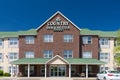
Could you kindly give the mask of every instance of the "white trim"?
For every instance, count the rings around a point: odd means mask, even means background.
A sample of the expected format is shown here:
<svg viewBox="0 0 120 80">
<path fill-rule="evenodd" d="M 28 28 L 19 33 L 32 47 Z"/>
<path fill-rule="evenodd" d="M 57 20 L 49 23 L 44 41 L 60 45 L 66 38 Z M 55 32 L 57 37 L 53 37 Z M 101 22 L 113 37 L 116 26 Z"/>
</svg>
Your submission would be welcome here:
<svg viewBox="0 0 120 80">
<path fill-rule="evenodd" d="M 47 76 L 47 65 L 45 63 L 45 79 Z"/>
<path fill-rule="evenodd" d="M 28 79 L 30 76 L 30 64 L 28 64 Z"/>
<path fill-rule="evenodd" d="M 69 64 L 69 78 L 71 78 L 71 64 Z"/>
<path fill-rule="evenodd" d="M 65 59 L 58 55 L 55 56 L 46 62 L 45 64 L 49 63 L 49 62 L 57 57 L 63 60 L 64 61 L 69 64 L 69 62 L 65 60 Z"/>
<path fill-rule="evenodd" d="M 86 78 L 88 78 L 88 64 L 86 64 Z"/>
<path fill-rule="evenodd" d="M 78 30 L 82 30 L 80 28 L 71 21 L 66 17 L 59 11 L 58 11 L 49 18 L 42 24 L 35 30 L 37 31 L 38 30 L 46 23 L 56 15 L 59 14 L 61 15 L 67 20 L 71 23 L 73 24 L 71 25 L 74 25 Z"/>
</svg>

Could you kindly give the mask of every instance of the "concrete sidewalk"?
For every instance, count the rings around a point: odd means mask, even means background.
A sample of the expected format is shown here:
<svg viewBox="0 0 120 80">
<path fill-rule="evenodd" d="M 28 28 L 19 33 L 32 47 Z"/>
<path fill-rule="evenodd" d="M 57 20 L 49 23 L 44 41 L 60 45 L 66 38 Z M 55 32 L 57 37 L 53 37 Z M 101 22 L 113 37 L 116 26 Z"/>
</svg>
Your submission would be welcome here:
<svg viewBox="0 0 120 80">
<path fill-rule="evenodd" d="M 4 78 L 0 78 L 0 80 L 96 80 L 96 78 L 87 78 L 89 79 L 84 78 L 74 77 L 75 78 L 62 77 L 50 77 L 46 78 L 42 77 L 29 77 L 31 78 L 23 77 L 12 78 L 10 77 L 2 77 Z"/>
</svg>

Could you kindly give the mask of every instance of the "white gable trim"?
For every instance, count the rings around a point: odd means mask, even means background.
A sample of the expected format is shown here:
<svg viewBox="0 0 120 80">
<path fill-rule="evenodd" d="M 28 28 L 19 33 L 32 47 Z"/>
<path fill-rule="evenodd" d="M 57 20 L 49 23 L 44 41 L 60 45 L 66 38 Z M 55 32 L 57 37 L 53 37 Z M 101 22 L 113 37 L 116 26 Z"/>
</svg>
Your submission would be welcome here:
<svg viewBox="0 0 120 80">
<path fill-rule="evenodd" d="M 57 57 L 63 60 L 64 61 L 69 64 L 69 62 L 60 56 L 58 55 L 55 56 L 46 62 L 45 64 L 49 63 L 51 61 Z"/>
<path fill-rule="evenodd" d="M 48 19 L 35 30 L 37 31 L 38 30 L 46 23 L 56 15 L 59 13 L 61 15 L 65 18 L 71 23 L 73 24 L 71 25 L 74 25 L 78 30 L 82 30 L 80 28 L 71 21 L 66 17 L 59 11 L 58 11 Z"/>
</svg>

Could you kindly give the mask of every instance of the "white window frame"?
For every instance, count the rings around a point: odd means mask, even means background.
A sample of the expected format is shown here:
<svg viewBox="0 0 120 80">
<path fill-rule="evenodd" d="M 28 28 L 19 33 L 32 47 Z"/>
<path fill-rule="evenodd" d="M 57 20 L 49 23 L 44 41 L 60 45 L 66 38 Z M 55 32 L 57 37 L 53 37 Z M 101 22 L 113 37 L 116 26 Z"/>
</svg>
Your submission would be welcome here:
<svg viewBox="0 0 120 80">
<path fill-rule="evenodd" d="M 64 58 L 73 58 L 73 50 L 64 50 Z"/>
<path fill-rule="evenodd" d="M 8 69 L 9 67 L 9 71 L 7 72 L 11 73 L 11 69 L 12 67 L 12 71 L 14 74 L 17 73 L 17 67 L 15 66 L 9 66 Z"/>
<path fill-rule="evenodd" d="M 101 52 L 100 55 L 100 61 L 107 62 L 109 62 L 110 57 L 110 53 L 105 52 Z"/>
<path fill-rule="evenodd" d="M 0 52 L 0 62 L 2 62 L 4 57 L 2 52 L 1 54 Z"/>
<path fill-rule="evenodd" d="M 64 42 L 70 43 L 68 42 L 73 42 L 73 35 L 71 34 L 65 34 L 64 37 Z"/>
<path fill-rule="evenodd" d="M 83 36 L 82 39 L 83 44 L 92 44 L 92 36 Z"/>
<path fill-rule="evenodd" d="M 41 68 L 41 74 L 44 75 L 45 73 L 45 66 L 43 65 L 39 68 Z"/>
<path fill-rule="evenodd" d="M 82 54 L 82 58 L 92 58 L 92 52 L 83 52 Z"/>
<path fill-rule="evenodd" d="M 110 44 L 109 43 L 109 38 L 100 38 L 99 41 L 100 47 L 103 48 L 109 48 Z"/>
<path fill-rule="evenodd" d="M 0 48 L 3 48 L 4 44 L 4 40 L 2 39 L 0 39 Z"/>
<path fill-rule="evenodd" d="M 10 52 L 9 55 L 9 62 L 13 61 L 18 60 L 18 53 L 16 52 Z M 11 60 L 11 58 L 12 58 L 12 59 Z"/>
<path fill-rule="evenodd" d="M 44 58 L 52 58 L 53 56 L 53 51 L 51 50 L 44 50 Z"/>
<path fill-rule="evenodd" d="M 71 66 L 71 74 L 75 74 L 76 72 L 76 66 Z"/>
<path fill-rule="evenodd" d="M 8 39 L 9 41 L 9 47 L 18 47 L 18 38 L 10 38 Z"/>
<path fill-rule="evenodd" d="M 53 42 L 53 35 L 51 34 L 45 34 L 44 37 L 44 42 Z"/>
<path fill-rule="evenodd" d="M 3 70 L 3 66 L 0 66 L 0 70 Z"/>
<path fill-rule="evenodd" d="M 93 69 L 92 66 L 88 66 L 88 73 L 92 73 L 93 70 L 91 69 Z M 85 72 L 86 70 L 86 66 L 82 66 L 82 72 Z"/>
<path fill-rule="evenodd" d="M 35 37 L 33 36 L 25 36 L 25 43 L 28 44 L 34 44 L 35 42 Z"/>
<path fill-rule="evenodd" d="M 27 51 L 25 54 L 25 58 L 34 58 L 35 56 L 34 57 L 35 53 L 32 51 Z"/>
<path fill-rule="evenodd" d="M 30 66 L 30 74 L 34 74 L 35 68 L 35 66 Z M 28 66 L 25 66 L 25 74 L 28 74 Z"/>
</svg>

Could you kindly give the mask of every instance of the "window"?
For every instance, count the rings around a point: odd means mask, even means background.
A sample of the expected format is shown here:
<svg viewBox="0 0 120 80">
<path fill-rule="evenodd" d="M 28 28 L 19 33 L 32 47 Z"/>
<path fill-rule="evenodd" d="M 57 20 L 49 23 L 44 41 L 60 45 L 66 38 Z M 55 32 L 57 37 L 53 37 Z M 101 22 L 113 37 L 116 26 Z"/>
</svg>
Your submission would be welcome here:
<svg viewBox="0 0 120 80">
<path fill-rule="evenodd" d="M 26 36 L 25 39 L 25 43 L 28 44 L 34 44 L 34 36 Z"/>
<path fill-rule="evenodd" d="M 92 37 L 90 36 L 85 36 L 83 37 L 82 38 L 83 44 L 91 44 L 92 42 Z"/>
<path fill-rule="evenodd" d="M 71 66 L 71 74 L 75 74 L 76 70 L 76 66 Z"/>
<path fill-rule="evenodd" d="M 100 53 L 100 60 L 105 62 L 109 62 L 109 53 Z"/>
<path fill-rule="evenodd" d="M 3 68 L 4 67 L 0 66 L 0 70 L 3 70 Z"/>
<path fill-rule="evenodd" d="M 12 53 L 9 53 L 9 61 L 13 61 L 18 59 L 18 53 L 14 52 L 10 52 Z"/>
<path fill-rule="evenodd" d="M 102 47 L 109 47 L 109 39 L 107 38 L 100 38 L 99 43 L 101 48 Z"/>
<path fill-rule="evenodd" d="M 13 68 L 11 65 L 9 68 L 9 73 L 11 73 L 11 68 L 12 68 L 12 72 L 15 73 L 17 72 L 17 69 L 14 65 Z"/>
<path fill-rule="evenodd" d="M 92 66 L 88 66 L 88 73 L 92 73 Z M 86 66 L 82 66 L 82 72 L 86 73 Z"/>
<path fill-rule="evenodd" d="M 41 74 L 44 75 L 45 73 L 45 66 L 41 66 Z"/>
<path fill-rule="evenodd" d="M 29 51 L 25 53 L 25 58 L 34 58 L 34 52 L 30 51 Z"/>
<path fill-rule="evenodd" d="M 65 35 L 64 36 L 64 42 L 73 42 L 73 35 L 69 34 Z"/>
<path fill-rule="evenodd" d="M 92 52 L 83 52 L 82 57 L 85 58 L 92 58 Z"/>
<path fill-rule="evenodd" d="M 53 51 L 51 50 L 44 50 L 44 58 L 52 58 L 53 56 Z"/>
<path fill-rule="evenodd" d="M 18 47 L 18 38 L 9 38 L 9 47 Z"/>
<path fill-rule="evenodd" d="M 34 73 L 34 66 L 30 66 L 30 75 L 33 75 Z M 25 74 L 28 74 L 28 66 L 25 66 Z"/>
<path fill-rule="evenodd" d="M 44 35 L 44 42 L 53 42 L 53 35 L 51 35 L 47 34 L 49 35 Z"/>
<path fill-rule="evenodd" d="M 110 69 L 107 67 L 100 67 L 100 71 L 104 71 Z"/>
<path fill-rule="evenodd" d="M 0 53 L 0 62 L 4 61 L 3 60 L 3 55 L 4 54 Z"/>
<path fill-rule="evenodd" d="M 64 58 L 73 58 L 73 51 L 71 50 L 64 50 Z"/>
<path fill-rule="evenodd" d="M 3 39 L 0 39 L 0 47 L 3 47 Z"/>
</svg>

